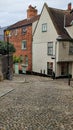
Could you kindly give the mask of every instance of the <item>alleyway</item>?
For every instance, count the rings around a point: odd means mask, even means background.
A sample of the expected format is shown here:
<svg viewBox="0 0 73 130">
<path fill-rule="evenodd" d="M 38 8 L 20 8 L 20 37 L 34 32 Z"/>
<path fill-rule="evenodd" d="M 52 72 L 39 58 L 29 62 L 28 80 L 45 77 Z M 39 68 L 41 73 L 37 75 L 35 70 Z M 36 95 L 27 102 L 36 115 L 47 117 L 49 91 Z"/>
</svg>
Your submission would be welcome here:
<svg viewBox="0 0 73 130">
<path fill-rule="evenodd" d="M 0 124 L 0 130 L 73 130 L 73 87 L 69 86 L 68 87 L 67 79 L 61 80 L 53 80 L 49 78 L 30 75 L 20 75 L 18 76 L 14 76 L 13 80 L 7 81 L 9 80 L 6 80 L 2 82 L 0 82 Z"/>
</svg>

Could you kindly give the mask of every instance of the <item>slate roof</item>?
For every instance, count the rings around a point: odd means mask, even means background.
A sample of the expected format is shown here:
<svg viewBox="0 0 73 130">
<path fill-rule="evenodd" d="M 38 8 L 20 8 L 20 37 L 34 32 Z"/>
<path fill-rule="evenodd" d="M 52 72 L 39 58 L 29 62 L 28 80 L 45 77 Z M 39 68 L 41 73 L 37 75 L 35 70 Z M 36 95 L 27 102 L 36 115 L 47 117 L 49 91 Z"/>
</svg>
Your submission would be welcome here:
<svg viewBox="0 0 73 130">
<path fill-rule="evenodd" d="M 39 19 L 40 15 L 38 15 L 29 19 L 26 19 L 19 21 L 12 25 L 7 28 L 7 29 L 11 30 L 17 28 L 19 28 L 23 26 L 27 26 L 31 24 L 37 20 Z"/>
<path fill-rule="evenodd" d="M 46 7 L 50 16 L 55 27 L 58 34 L 59 35 L 61 35 L 63 41 L 64 40 L 72 40 L 72 39 L 69 35 L 64 26 L 64 19 L 65 15 L 69 14 L 70 15 L 70 11 L 66 10 L 57 9 L 55 8 L 51 8 L 46 5 Z M 70 17 L 71 17 L 72 16 L 70 16 Z"/>
</svg>

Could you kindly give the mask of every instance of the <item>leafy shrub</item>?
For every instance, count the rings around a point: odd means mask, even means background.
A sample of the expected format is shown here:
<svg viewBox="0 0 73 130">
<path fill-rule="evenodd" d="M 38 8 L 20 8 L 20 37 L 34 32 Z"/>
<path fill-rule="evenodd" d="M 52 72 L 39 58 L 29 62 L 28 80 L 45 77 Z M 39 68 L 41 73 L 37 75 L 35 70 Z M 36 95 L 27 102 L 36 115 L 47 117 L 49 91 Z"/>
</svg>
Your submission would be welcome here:
<svg viewBox="0 0 73 130">
<path fill-rule="evenodd" d="M 0 41 L 0 54 L 5 55 L 9 53 L 14 53 L 16 50 L 13 44 L 5 42 L 6 41 Z"/>
<path fill-rule="evenodd" d="M 13 56 L 13 63 L 21 63 L 22 61 L 20 56 Z"/>
</svg>

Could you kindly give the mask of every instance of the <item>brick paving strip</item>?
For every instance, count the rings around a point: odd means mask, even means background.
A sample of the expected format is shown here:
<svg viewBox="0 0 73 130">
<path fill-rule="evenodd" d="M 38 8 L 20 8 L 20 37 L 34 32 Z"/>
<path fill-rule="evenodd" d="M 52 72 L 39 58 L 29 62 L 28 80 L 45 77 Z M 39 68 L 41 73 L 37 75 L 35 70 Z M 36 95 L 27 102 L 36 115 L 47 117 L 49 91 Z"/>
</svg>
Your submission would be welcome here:
<svg viewBox="0 0 73 130">
<path fill-rule="evenodd" d="M 9 87 L 0 87 L 0 97 L 4 96 L 10 92 L 14 90 L 13 88 Z"/>
</svg>

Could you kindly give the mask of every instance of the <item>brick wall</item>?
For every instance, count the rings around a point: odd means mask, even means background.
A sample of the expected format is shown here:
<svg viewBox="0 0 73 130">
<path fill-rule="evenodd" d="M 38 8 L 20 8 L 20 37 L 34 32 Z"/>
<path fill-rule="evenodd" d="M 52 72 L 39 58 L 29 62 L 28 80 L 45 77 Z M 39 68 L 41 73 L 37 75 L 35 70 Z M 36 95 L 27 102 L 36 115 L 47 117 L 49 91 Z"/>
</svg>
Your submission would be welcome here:
<svg viewBox="0 0 73 130">
<path fill-rule="evenodd" d="M 27 10 L 27 18 L 29 18 L 33 17 L 37 15 L 37 9 L 34 8 L 36 7 L 32 7 L 31 4 Z"/>
<path fill-rule="evenodd" d="M 17 31 L 17 35 L 14 35 L 14 33 L 10 36 L 9 41 L 9 42 L 13 43 L 16 49 L 16 53 L 15 51 L 14 55 L 19 56 L 21 55 L 25 57 L 27 54 L 28 58 L 28 65 L 27 70 L 30 71 L 32 70 L 32 26 L 30 25 L 31 26 L 27 26 L 27 32 L 24 34 L 22 34 L 22 28 L 18 28 Z M 22 50 L 22 40 L 26 40 L 27 42 L 27 46 L 26 50 Z M 12 31 L 12 30 L 11 29 L 11 31 Z"/>
</svg>

